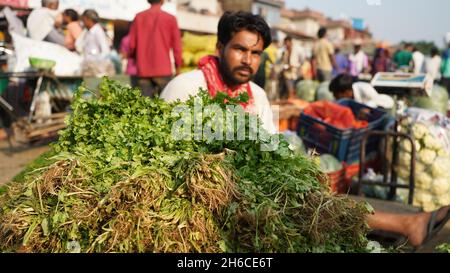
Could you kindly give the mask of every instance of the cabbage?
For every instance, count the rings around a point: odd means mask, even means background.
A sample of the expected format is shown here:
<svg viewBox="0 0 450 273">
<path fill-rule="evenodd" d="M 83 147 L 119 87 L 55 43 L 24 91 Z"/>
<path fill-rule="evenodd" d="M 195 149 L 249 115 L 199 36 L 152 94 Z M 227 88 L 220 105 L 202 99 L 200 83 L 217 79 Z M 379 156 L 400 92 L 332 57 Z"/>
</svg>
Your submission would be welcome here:
<svg viewBox="0 0 450 273">
<path fill-rule="evenodd" d="M 298 98 L 308 102 L 314 102 L 315 100 L 316 95 L 316 91 L 318 84 L 317 82 L 310 80 L 303 80 L 305 81 L 300 81 L 297 85 L 296 89 Z"/>
<path fill-rule="evenodd" d="M 334 101 L 335 99 L 334 95 L 333 94 L 329 89 L 330 82 L 324 82 L 320 84 L 316 92 L 316 100 L 319 101 L 324 101 L 322 100 L 329 101 Z"/>
<path fill-rule="evenodd" d="M 296 133 L 287 131 L 289 132 L 284 132 L 284 136 L 286 140 L 289 144 L 289 148 L 297 154 L 299 154 L 306 155 L 307 151 L 306 152 L 306 148 L 302 140 Z"/>
<path fill-rule="evenodd" d="M 449 98 L 447 90 L 441 86 L 435 85 L 432 91 L 431 97 L 410 97 L 410 101 L 412 101 L 412 106 L 425 109 L 434 111 L 439 112 L 447 116 L 448 106 L 448 102 Z"/>
<path fill-rule="evenodd" d="M 325 173 L 331 173 L 336 172 L 342 170 L 342 163 L 337 159 L 333 156 L 328 154 L 324 154 L 319 157 L 320 159 L 320 164 L 321 170 Z"/>
</svg>

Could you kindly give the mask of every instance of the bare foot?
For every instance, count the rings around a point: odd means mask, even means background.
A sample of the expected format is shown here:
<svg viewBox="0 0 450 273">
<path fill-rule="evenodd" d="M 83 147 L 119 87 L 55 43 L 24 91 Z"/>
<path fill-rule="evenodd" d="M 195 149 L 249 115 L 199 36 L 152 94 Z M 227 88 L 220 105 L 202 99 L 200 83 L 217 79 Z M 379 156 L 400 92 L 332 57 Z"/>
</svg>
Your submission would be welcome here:
<svg viewBox="0 0 450 273">
<path fill-rule="evenodd" d="M 410 244 L 416 247 L 420 246 L 424 241 L 426 239 L 428 226 L 429 220 L 430 222 L 431 214 L 429 213 L 422 213 L 408 217 L 405 222 L 406 233 L 409 240 Z"/>
<path fill-rule="evenodd" d="M 412 245 L 416 247 L 421 245 L 427 237 L 428 233 L 428 228 L 429 222 L 431 218 L 431 213 L 421 213 L 416 215 L 411 216 L 405 219 L 406 234 L 408 234 L 409 241 Z M 436 224 L 437 224 L 444 219 L 449 211 L 450 206 L 442 208 L 438 211 L 436 217 Z"/>
</svg>

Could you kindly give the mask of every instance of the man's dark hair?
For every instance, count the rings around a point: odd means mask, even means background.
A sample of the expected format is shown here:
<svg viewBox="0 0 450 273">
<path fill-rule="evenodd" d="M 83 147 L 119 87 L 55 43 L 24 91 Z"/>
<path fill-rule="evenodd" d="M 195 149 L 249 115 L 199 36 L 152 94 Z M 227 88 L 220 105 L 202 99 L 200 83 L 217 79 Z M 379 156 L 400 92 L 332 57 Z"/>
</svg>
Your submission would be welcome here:
<svg viewBox="0 0 450 273">
<path fill-rule="evenodd" d="M 293 39 L 291 36 L 287 36 L 284 40 L 285 42 L 290 41 L 294 40 Z"/>
<path fill-rule="evenodd" d="M 264 43 L 264 50 L 270 45 L 272 41 L 270 28 L 266 22 L 261 16 L 257 15 L 253 15 L 252 13 L 239 11 L 240 12 L 226 12 L 221 18 L 219 22 L 218 29 L 218 41 L 224 46 L 228 44 L 236 33 L 245 30 L 252 32 L 255 32 L 261 35 Z"/>
<path fill-rule="evenodd" d="M 431 56 L 433 57 L 439 55 L 439 51 L 438 48 L 434 47 L 431 49 Z"/>
<path fill-rule="evenodd" d="M 161 0 L 148 0 L 148 3 L 151 4 L 157 4 L 161 2 Z"/>
<path fill-rule="evenodd" d="M 324 38 L 327 32 L 327 29 L 323 27 L 321 27 L 318 32 L 318 37 L 320 38 Z"/>
<path fill-rule="evenodd" d="M 340 74 L 334 78 L 331 82 L 329 88 L 334 94 L 337 94 L 342 93 L 348 90 L 351 90 L 353 85 L 354 81 L 352 76 L 348 74 Z"/>
<path fill-rule="evenodd" d="M 73 21 L 78 21 L 79 19 L 79 14 L 73 9 L 67 9 L 62 13 L 65 15 L 69 17 Z"/>
</svg>

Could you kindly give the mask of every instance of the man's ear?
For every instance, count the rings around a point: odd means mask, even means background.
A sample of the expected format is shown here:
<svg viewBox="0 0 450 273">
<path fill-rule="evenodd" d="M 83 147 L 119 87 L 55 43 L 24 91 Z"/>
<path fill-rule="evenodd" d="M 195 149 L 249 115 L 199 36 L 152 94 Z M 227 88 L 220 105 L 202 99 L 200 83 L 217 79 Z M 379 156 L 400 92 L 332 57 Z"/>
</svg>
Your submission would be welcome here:
<svg viewBox="0 0 450 273">
<path fill-rule="evenodd" d="M 217 41 L 216 46 L 216 55 L 218 56 L 222 55 L 223 52 L 225 47 L 224 46 L 220 41 Z"/>
</svg>

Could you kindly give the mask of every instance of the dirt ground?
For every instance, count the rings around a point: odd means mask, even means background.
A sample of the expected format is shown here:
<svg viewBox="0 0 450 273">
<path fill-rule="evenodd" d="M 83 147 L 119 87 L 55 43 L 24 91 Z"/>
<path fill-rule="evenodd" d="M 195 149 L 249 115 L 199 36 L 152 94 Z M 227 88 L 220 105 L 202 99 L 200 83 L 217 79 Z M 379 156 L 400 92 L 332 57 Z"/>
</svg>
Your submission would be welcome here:
<svg viewBox="0 0 450 273">
<path fill-rule="evenodd" d="M 7 141 L 0 141 L 0 186 L 1 186 L 11 181 L 14 176 L 21 172 L 21 170 L 40 155 L 49 150 L 48 143 L 43 143 L 31 146 L 13 142 L 14 147 L 11 150 Z M 418 253 L 429 253 L 434 252 L 436 247 L 445 243 L 450 243 L 450 221 L 439 234 L 419 250 Z"/>
</svg>

